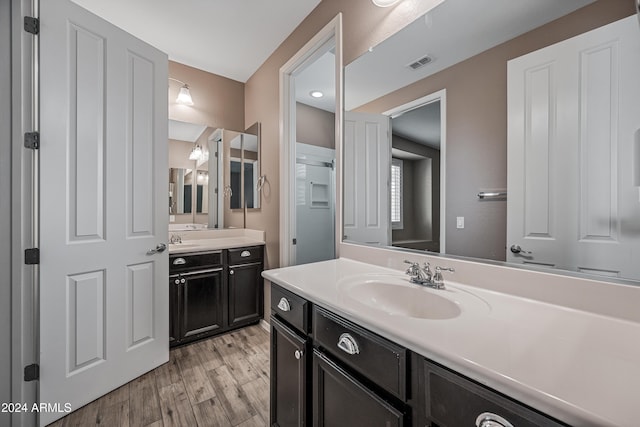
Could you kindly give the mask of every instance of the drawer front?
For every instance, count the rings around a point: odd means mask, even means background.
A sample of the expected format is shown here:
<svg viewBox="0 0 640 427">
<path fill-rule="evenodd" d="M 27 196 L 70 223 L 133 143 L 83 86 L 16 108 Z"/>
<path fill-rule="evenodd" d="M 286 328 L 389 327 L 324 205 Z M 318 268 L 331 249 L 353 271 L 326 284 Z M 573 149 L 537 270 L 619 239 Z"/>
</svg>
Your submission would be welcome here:
<svg viewBox="0 0 640 427">
<path fill-rule="evenodd" d="M 263 256 L 263 246 L 253 246 L 255 247 L 236 248 L 227 250 L 228 254 L 228 264 L 233 265 L 244 264 L 258 262 L 262 262 Z"/>
<path fill-rule="evenodd" d="M 328 353 L 341 361 L 349 367 L 402 400 L 406 402 L 407 392 L 406 349 L 400 346 L 337 316 L 320 307 L 314 306 L 312 321 L 314 342 Z"/>
<path fill-rule="evenodd" d="M 484 425 L 507 425 L 502 420 L 518 427 L 559 427 L 564 425 L 548 417 L 455 373 L 427 361 L 423 359 L 422 371 L 423 376 L 419 381 L 424 381 L 424 394 L 421 398 L 426 412 L 426 418 L 428 422 L 436 424 L 440 427 L 473 426 L 482 424 L 482 420 L 486 420 Z M 489 420 L 500 422 L 500 424 L 491 424 Z"/>
<path fill-rule="evenodd" d="M 222 264 L 222 251 L 210 251 L 208 252 L 202 252 L 186 254 L 180 254 L 170 255 L 169 260 L 169 267 L 170 273 L 199 270 L 214 267 L 220 267 Z"/>
<path fill-rule="evenodd" d="M 272 283 L 271 290 L 271 305 L 272 313 L 285 321 L 306 335 L 309 331 L 309 308 L 310 304 L 304 299 Z"/>
</svg>

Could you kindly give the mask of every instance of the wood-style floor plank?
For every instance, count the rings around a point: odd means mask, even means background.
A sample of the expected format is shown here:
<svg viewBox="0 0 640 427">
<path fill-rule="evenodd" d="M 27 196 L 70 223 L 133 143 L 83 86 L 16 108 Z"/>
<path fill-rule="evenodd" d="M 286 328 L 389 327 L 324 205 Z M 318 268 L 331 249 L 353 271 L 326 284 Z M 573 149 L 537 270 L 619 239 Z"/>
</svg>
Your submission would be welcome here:
<svg viewBox="0 0 640 427">
<path fill-rule="evenodd" d="M 269 333 L 259 326 L 252 326 L 230 333 L 172 349 L 169 362 L 94 401 L 50 425 L 49 427 L 82 427 L 91 426 L 126 427 L 241 427 L 267 426 L 269 417 Z"/>
</svg>

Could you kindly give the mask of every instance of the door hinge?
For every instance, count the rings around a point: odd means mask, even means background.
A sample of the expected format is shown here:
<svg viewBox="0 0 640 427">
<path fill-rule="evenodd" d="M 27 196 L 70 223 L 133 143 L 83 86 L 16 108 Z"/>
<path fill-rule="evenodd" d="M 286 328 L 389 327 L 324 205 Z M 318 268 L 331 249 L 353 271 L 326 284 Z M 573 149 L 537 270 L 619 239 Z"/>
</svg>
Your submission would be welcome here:
<svg viewBox="0 0 640 427">
<path fill-rule="evenodd" d="M 297 244 L 297 239 L 295 238 L 293 239 L 292 240 L 292 244 L 295 245 Z"/>
<path fill-rule="evenodd" d="M 36 35 L 40 34 L 39 33 L 40 28 L 39 19 L 37 18 L 32 17 L 28 16 L 24 16 L 24 30 L 29 33 Z"/>
<path fill-rule="evenodd" d="M 24 135 L 24 147 L 27 148 L 36 150 L 39 149 L 40 142 L 39 139 L 39 132 L 26 132 Z"/>
<path fill-rule="evenodd" d="M 24 254 L 24 263 L 27 265 L 36 265 L 40 263 L 40 256 L 39 249 L 37 248 L 28 248 L 30 249 L 25 249 Z"/>
<path fill-rule="evenodd" d="M 27 382 L 38 380 L 39 380 L 39 365 L 37 364 L 30 364 L 32 365 L 25 366 L 24 369 L 24 381 Z"/>
</svg>

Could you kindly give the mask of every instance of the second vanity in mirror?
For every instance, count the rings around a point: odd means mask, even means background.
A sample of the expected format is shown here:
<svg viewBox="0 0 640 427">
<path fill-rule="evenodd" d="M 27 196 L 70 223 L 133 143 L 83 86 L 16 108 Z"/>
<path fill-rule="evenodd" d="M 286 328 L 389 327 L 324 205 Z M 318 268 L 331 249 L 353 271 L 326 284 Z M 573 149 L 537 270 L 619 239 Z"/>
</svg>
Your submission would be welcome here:
<svg viewBox="0 0 640 427">
<path fill-rule="evenodd" d="M 172 229 L 221 228 L 225 227 L 225 210 L 254 209 L 260 208 L 260 196 L 261 186 L 264 179 L 260 172 L 260 123 L 255 123 L 244 132 L 240 132 L 169 119 L 169 211 Z"/>
</svg>

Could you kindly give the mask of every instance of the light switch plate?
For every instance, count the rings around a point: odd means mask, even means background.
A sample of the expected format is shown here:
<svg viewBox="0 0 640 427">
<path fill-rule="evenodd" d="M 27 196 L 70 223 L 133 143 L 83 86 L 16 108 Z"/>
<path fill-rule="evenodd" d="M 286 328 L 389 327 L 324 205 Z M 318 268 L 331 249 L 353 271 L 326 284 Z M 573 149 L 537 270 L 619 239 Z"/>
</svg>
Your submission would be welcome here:
<svg viewBox="0 0 640 427">
<path fill-rule="evenodd" d="M 459 229 L 464 229 L 464 217 L 457 217 L 456 220 L 456 228 Z"/>
</svg>

